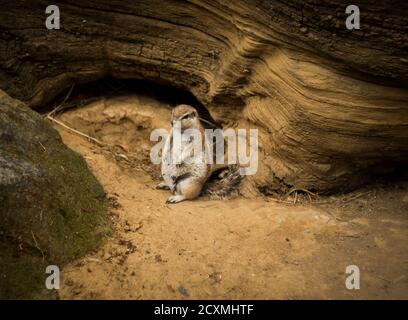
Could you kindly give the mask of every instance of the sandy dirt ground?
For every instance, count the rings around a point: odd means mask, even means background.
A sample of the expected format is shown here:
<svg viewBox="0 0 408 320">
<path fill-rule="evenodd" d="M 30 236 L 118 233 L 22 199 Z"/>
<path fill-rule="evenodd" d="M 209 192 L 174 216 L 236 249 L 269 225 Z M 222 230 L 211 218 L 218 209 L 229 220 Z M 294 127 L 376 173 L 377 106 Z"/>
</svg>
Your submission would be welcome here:
<svg viewBox="0 0 408 320">
<path fill-rule="evenodd" d="M 66 144 L 84 156 L 91 170 L 103 185 L 109 198 L 113 232 L 100 249 L 62 268 L 62 284 L 57 298 L 64 299 L 343 299 L 383 298 L 408 299 L 408 200 L 406 184 L 372 187 L 355 199 L 338 197 L 328 198 L 327 204 L 316 204 L 305 201 L 295 204 L 279 203 L 270 198 L 238 198 L 224 201 L 204 199 L 172 205 L 164 204 L 170 192 L 155 189 L 158 180 L 141 167 L 128 165 L 99 146 L 56 125 Z M 347 265 L 357 265 L 361 272 L 360 290 L 348 290 L 345 285 Z"/>
<path fill-rule="evenodd" d="M 80 108 L 70 110 L 57 117 L 63 123 L 101 141 L 99 145 L 54 123 L 67 145 L 84 156 L 91 170 L 102 184 L 107 194 L 113 229 L 112 234 L 99 249 L 63 267 L 61 288 L 57 298 L 66 299 L 360 299 L 366 298 L 408 299 L 408 183 L 404 182 L 373 185 L 349 194 L 330 197 L 310 197 L 295 193 L 279 202 L 276 197 L 246 196 L 228 200 L 213 200 L 202 197 L 194 201 L 170 205 L 165 202 L 171 193 L 155 189 L 160 180 L 160 167 L 151 163 L 149 156 L 151 145 L 149 137 L 153 128 L 166 128 L 172 107 L 153 98 L 142 95 L 131 95 L 98 100 Z M 360 268 L 360 290 L 348 290 L 345 284 L 347 276 L 346 267 L 354 264 Z"/>
</svg>

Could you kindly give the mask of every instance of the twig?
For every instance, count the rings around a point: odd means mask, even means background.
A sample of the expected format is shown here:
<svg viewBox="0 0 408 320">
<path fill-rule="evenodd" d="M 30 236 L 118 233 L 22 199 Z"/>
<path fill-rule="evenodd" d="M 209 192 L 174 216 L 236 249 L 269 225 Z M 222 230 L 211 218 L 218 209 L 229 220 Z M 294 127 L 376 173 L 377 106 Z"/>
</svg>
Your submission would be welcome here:
<svg viewBox="0 0 408 320">
<path fill-rule="evenodd" d="M 103 262 L 99 259 L 91 257 L 87 257 L 86 260 L 93 262 L 99 263 Z"/>
<path fill-rule="evenodd" d="M 108 146 L 108 144 L 104 143 L 101 141 L 86 134 L 70 127 L 62 122 L 50 116 L 47 116 L 46 118 L 65 128 L 70 131 L 88 139 L 94 142 L 100 146 Z"/>
<path fill-rule="evenodd" d="M 46 151 L 46 149 L 41 142 L 40 140 L 39 142 L 40 145 L 43 149 L 45 153 Z"/>
<path fill-rule="evenodd" d="M 35 244 L 35 246 L 42 254 L 42 260 L 44 263 L 45 259 L 45 258 L 43 250 L 39 247 L 36 239 L 32 230 L 31 229 L 31 233 Z"/>
<path fill-rule="evenodd" d="M 310 191 L 306 189 L 300 188 L 293 188 L 284 196 L 287 196 L 296 191 L 296 192 L 298 191 L 302 191 L 308 194 L 312 195 L 317 196 L 317 194 Z"/>
<path fill-rule="evenodd" d="M 204 122 L 214 127 L 214 128 L 218 128 L 218 126 L 211 122 L 207 120 L 200 117 L 199 120 Z"/>
<path fill-rule="evenodd" d="M 52 121 L 70 131 L 76 134 L 86 138 L 95 143 L 99 146 L 102 147 L 108 147 L 110 152 L 114 155 L 116 160 L 118 161 L 119 160 L 115 157 L 119 157 L 126 160 L 130 163 L 130 159 L 125 155 L 114 151 L 114 147 L 119 147 L 127 153 L 127 149 L 123 146 L 119 144 L 113 144 L 115 145 L 105 143 L 101 141 L 82 132 L 72 128 L 60 121 L 50 116 L 47 116 L 46 119 L 48 119 Z M 91 157 L 86 157 L 85 155 L 85 158 L 92 159 Z"/>
<path fill-rule="evenodd" d="M 59 110 L 64 104 L 68 99 L 74 87 L 74 85 L 72 85 L 68 93 L 64 99 L 59 105 L 46 115 L 46 119 L 47 118 L 51 116 L 58 111 L 59 111 Z"/>
<path fill-rule="evenodd" d="M 298 191 L 302 191 L 308 195 L 310 203 L 311 202 L 312 202 L 311 194 L 312 195 L 317 197 L 318 196 L 317 194 L 310 191 L 306 189 L 300 188 L 293 188 L 287 192 L 284 196 L 283 198 L 287 199 L 293 192 L 295 192 L 295 196 L 294 199 L 293 204 L 296 204 L 298 197 Z"/>
<path fill-rule="evenodd" d="M 393 283 L 394 282 L 390 280 L 382 277 L 375 274 L 372 274 L 373 276 L 381 280 L 389 283 Z"/>
<path fill-rule="evenodd" d="M 371 192 L 367 191 L 369 192 L 362 192 L 350 197 L 350 198 L 347 199 L 343 199 L 342 202 L 345 203 L 349 202 L 361 197 L 369 194 Z"/>
<path fill-rule="evenodd" d="M 285 200 L 277 199 L 269 197 L 266 198 L 267 201 L 271 201 L 279 203 L 289 204 L 293 204 L 293 202 Z"/>
</svg>

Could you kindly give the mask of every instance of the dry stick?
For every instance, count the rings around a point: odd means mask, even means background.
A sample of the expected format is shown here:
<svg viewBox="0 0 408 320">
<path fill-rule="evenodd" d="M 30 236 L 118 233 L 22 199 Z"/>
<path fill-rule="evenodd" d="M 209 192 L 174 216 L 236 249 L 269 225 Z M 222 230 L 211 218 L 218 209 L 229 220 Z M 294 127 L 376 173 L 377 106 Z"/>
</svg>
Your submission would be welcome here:
<svg viewBox="0 0 408 320">
<path fill-rule="evenodd" d="M 63 127 L 72 132 L 88 139 L 93 142 L 102 147 L 113 147 L 117 146 L 119 147 L 126 152 L 127 152 L 127 149 L 123 146 L 119 144 L 111 145 L 103 142 L 84 133 L 72 128 L 60 121 L 50 116 L 47 116 L 46 119 L 48 119 Z M 114 151 L 112 152 L 116 155 L 121 155 L 114 152 Z"/>
<path fill-rule="evenodd" d="M 45 153 L 46 151 L 46 149 L 41 142 L 40 140 L 39 142 L 40 145 L 43 149 Z"/>
<path fill-rule="evenodd" d="M 204 122 L 214 127 L 214 128 L 218 128 L 215 124 L 207 120 L 200 117 L 199 120 Z"/>
<path fill-rule="evenodd" d="M 279 203 L 289 204 L 293 204 L 293 202 L 279 199 L 271 198 L 266 198 L 267 201 L 271 201 Z"/>
<path fill-rule="evenodd" d="M 35 246 L 42 254 L 42 261 L 44 262 L 45 259 L 43 250 L 39 247 L 33 232 L 31 229 L 31 233 L 35 244 Z"/>
<path fill-rule="evenodd" d="M 50 112 L 48 113 L 46 117 L 48 117 L 52 116 L 55 112 L 59 111 L 59 108 L 61 108 L 63 104 L 67 101 L 73 89 L 74 85 L 72 85 L 69 92 L 68 93 L 62 102 L 55 108 Z"/>
<path fill-rule="evenodd" d="M 317 197 L 317 194 L 310 191 L 306 189 L 300 188 L 294 188 L 290 190 L 285 194 L 284 198 L 287 198 L 291 193 L 296 192 L 295 195 L 296 196 L 295 198 L 297 201 L 297 195 L 298 191 L 302 191 L 306 193 L 307 193 L 308 197 L 309 197 L 309 201 L 312 202 L 311 194 Z M 296 201 L 295 202 L 296 204 Z"/>
<path fill-rule="evenodd" d="M 293 202 L 285 200 L 277 199 L 270 199 L 270 200 L 281 203 L 285 203 L 292 204 L 297 202 L 298 200 L 298 196 L 297 191 L 302 191 L 306 193 L 307 193 L 310 202 L 312 202 L 312 200 L 311 195 L 318 197 L 318 194 L 302 188 L 294 188 L 287 192 L 283 198 L 287 198 L 290 194 L 296 191 L 295 195 L 294 200 Z M 340 200 L 340 198 L 338 201 L 340 201 L 343 203 L 347 203 L 351 201 L 355 200 L 363 196 L 370 194 L 370 191 L 366 192 L 363 192 L 352 195 L 348 198 L 347 197 L 347 196 Z M 315 204 L 326 204 L 336 202 L 338 200 L 318 200 L 313 202 Z M 344 221 L 336 216 L 334 216 L 337 220 Z"/>
<path fill-rule="evenodd" d="M 70 131 L 75 133 L 88 139 L 94 142 L 100 146 L 109 146 L 109 145 L 104 143 L 101 141 L 86 134 L 72 128 L 58 120 L 48 115 L 46 118 L 65 128 Z"/>
<path fill-rule="evenodd" d="M 315 195 L 313 196 L 317 196 L 317 194 L 310 191 L 306 189 L 300 188 L 294 188 L 292 189 L 286 194 L 287 196 L 296 191 L 296 192 L 298 191 L 302 191 L 308 194 Z"/>
<path fill-rule="evenodd" d="M 366 192 L 357 193 L 356 195 L 354 195 L 347 199 L 347 198 L 342 200 L 343 203 L 346 203 L 357 199 L 363 196 L 370 194 L 370 191 Z"/>
<path fill-rule="evenodd" d="M 393 283 L 393 281 L 387 279 L 377 275 L 373 274 L 373 276 L 379 279 L 389 283 Z"/>
</svg>

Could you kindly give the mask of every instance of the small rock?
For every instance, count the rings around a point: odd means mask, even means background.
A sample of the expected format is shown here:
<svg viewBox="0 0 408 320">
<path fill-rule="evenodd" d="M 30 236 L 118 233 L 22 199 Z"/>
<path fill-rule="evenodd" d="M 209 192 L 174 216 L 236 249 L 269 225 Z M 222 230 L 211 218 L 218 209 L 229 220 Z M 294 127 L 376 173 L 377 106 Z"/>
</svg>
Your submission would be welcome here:
<svg viewBox="0 0 408 320">
<path fill-rule="evenodd" d="M 67 280 L 65 284 L 68 286 L 73 286 L 74 284 L 73 280 L 69 279 L 70 280 Z"/>
<path fill-rule="evenodd" d="M 182 286 L 179 286 L 178 288 L 178 292 L 184 296 L 187 297 L 189 296 L 188 290 Z"/>
<path fill-rule="evenodd" d="M 74 289 L 73 292 L 74 295 L 78 295 L 82 292 L 81 291 L 78 287 L 77 289 Z"/>
</svg>

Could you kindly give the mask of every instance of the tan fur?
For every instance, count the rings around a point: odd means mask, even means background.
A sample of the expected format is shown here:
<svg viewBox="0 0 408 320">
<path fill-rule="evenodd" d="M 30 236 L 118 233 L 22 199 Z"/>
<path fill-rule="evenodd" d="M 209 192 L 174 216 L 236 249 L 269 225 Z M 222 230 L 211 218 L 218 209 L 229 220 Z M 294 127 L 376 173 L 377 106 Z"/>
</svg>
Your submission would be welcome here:
<svg viewBox="0 0 408 320">
<path fill-rule="evenodd" d="M 162 173 L 165 183 L 160 184 L 160 187 L 167 185 L 174 194 L 174 195 L 168 198 L 167 203 L 175 203 L 186 200 L 191 200 L 198 197 L 206 181 L 211 173 L 212 165 L 202 164 L 184 164 L 184 163 L 177 165 L 171 163 L 169 159 L 163 156 Z M 191 106 L 187 105 L 180 105 L 173 109 L 171 119 L 172 127 L 175 121 L 180 121 L 181 125 L 181 133 L 188 129 L 196 129 L 200 130 L 202 137 L 202 149 L 204 153 L 206 149 L 205 144 L 206 140 L 204 127 L 201 125 L 197 110 Z M 166 153 L 173 148 L 173 130 L 166 141 L 164 153 Z M 190 152 L 187 147 L 181 152 L 187 151 L 186 156 Z"/>
<path fill-rule="evenodd" d="M 189 163 L 173 164 L 169 157 L 164 156 L 162 162 L 162 174 L 164 181 L 158 185 L 159 188 L 169 188 L 173 195 L 168 198 L 167 203 L 177 203 L 186 200 L 192 200 L 198 197 L 201 193 L 208 179 L 214 171 L 221 168 L 225 168 L 223 175 L 220 180 L 212 183 L 204 189 L 204 193 L 212 198 L 223 199 L 230 197 L 237 192 L 238 186 L 241 180 L 239 173 L 239 166 L 218 165 L 201 163 Z M 207 141 L 205 138 L 205 130 L 201 123 L 196 109 L 188 105 L 180 105 L 173 109 L 171 118 L 172 128 L 175 121 L 181 121 L 181 134 L 188 129 L 196 129 L 200 130 L 202 137 L 202 148 L 203 152 L 213 146 L 206 146 Z M 166 141 L 163 154 L 168 154 L 168 150 L 172 150 L 173 144 L 173 129 Z M 189 142 L 182 149 L 182 156 L 190 155 Z"/>
</svg>

